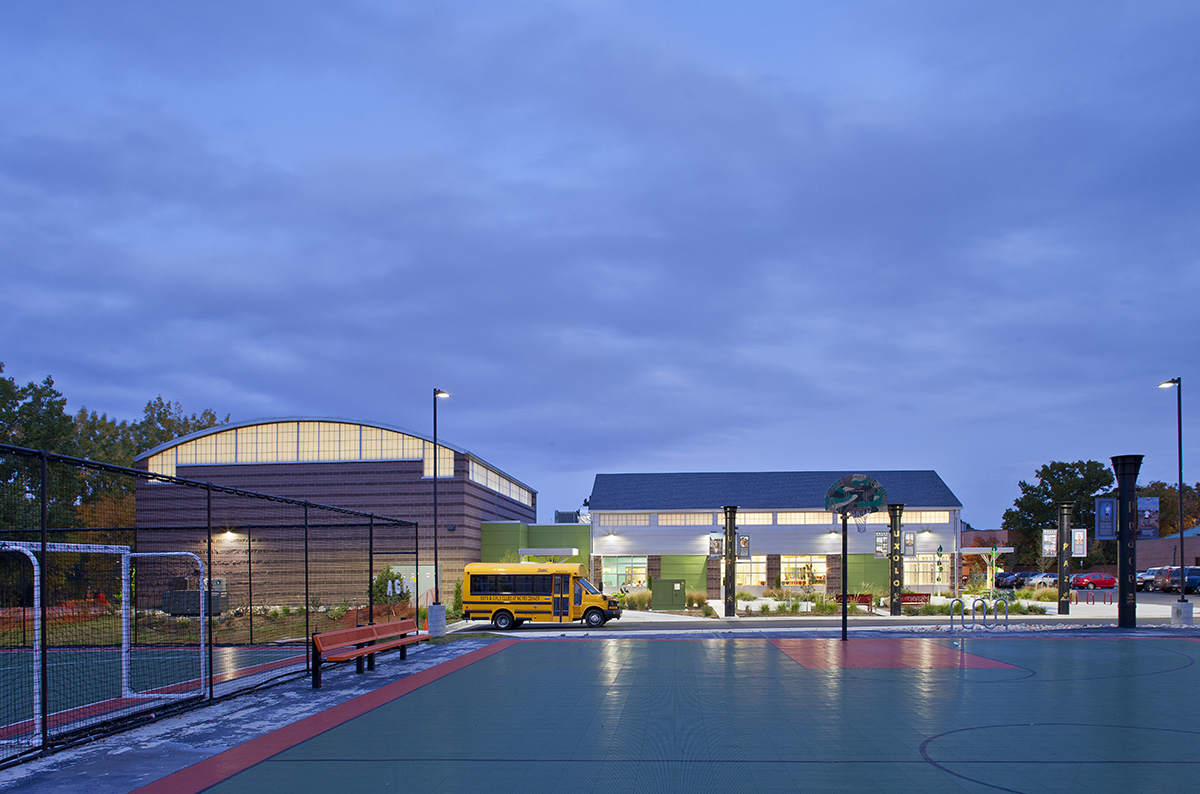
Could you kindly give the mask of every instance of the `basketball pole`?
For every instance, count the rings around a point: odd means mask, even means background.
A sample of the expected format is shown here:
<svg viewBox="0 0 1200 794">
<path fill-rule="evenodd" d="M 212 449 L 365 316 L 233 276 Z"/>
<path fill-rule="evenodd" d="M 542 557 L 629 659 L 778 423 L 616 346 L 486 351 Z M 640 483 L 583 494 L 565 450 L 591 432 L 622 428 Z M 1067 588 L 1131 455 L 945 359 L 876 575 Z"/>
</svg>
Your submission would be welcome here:
<svg viewBox="0 0 1200 794">
<path fill-rule="evenodd" d="M 848 641 L 848 601 L 847 578 L 848 545 L 847 522 L 847 509 L 841 510 L 842 524 L 841 582 L 842 599 L 842 641 Z"/>
</svg>

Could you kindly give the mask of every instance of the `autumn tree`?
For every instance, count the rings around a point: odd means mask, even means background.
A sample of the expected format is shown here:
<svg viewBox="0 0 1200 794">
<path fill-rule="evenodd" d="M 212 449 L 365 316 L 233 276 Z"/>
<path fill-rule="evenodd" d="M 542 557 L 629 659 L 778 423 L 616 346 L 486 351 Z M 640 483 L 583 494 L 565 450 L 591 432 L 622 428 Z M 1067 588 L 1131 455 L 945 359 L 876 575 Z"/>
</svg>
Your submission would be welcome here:
<svg viewBox="0 0 1200 794">
<path fill-rule="evenodd" d="M 1108 467 L 1097 461 L 1058 462 L 1053 461 L 1040 467 L 1036 473 L 1037 482 L 1033 484 L 1022 480 L 1018 484 L 1021 494 L 1003 515 L 1002 528 L 1010 532 L 1018 564 L 1042 565 L 1041 540 L 1042 530 L 1057 527 L 1059 502 L 1075 501 L 1072 526 L 1092 527 L 1095 519 L 1094 498 L 1109 494 L 1116 480 Z M 1101 560 L 1106 556 L 1113 541 L 1100 541 L 1093 551 Z"/>
<path fill-rule="evenodd" d="M 1159 536 L 1163 537 L 1178 534 L 1179 512 L 1178 489 L 1176 485 L 1155 480 L 1138 489 L 1138 497 L 1156 497 L 1160 498 L 1159 511 Z M 1200 523 L 1200 482 L 1193 486 L 1185 484 L 1183 489 L 1184 497 L 1184 519 L 1185 529 L 1189 529 Z"/>
</svg>

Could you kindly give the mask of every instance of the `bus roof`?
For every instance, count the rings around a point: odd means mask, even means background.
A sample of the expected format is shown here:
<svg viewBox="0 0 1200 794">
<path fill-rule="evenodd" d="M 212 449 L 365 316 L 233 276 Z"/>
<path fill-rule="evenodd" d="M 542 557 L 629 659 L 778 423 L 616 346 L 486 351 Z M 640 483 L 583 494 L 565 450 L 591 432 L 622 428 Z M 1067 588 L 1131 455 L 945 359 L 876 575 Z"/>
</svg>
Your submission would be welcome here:
<svg viewBox="0 0 1200 794">
<path fill-rule="evenodd" d="M 584 577 L 588 576 L 586 565 L 575 563 L 551 563 L 529 562 L 505 563 L 480 563 L 468 563 L 464 569 L 467 574 L 531 574 L 535 573 L 558 574 L 568 573 Z"/>
</svg>

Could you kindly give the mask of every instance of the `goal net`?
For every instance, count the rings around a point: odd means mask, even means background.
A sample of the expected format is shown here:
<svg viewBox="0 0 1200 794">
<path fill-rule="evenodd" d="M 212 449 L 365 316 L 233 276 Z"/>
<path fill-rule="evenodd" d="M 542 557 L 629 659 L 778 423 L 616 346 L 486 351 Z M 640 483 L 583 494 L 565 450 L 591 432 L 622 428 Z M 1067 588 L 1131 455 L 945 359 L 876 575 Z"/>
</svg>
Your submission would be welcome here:
<svg viewBox="0 0 1200 794">
<path fill-rule="evenodd" d="M 184 552 L 135 553 L 128 546 L 64 543 L 48 543 L 44 560 L 41 543 L 0 541 L 0 583 L 6 596 L 0 612 L 0 744 L 39 747 L 48 736 L 64 735 L 152 710 L 185 698 L 204 696 L 206 659 L 204 567 L 197 555 Z M 43 591 L 52 595 L 43 603 Z"/>
</svg>

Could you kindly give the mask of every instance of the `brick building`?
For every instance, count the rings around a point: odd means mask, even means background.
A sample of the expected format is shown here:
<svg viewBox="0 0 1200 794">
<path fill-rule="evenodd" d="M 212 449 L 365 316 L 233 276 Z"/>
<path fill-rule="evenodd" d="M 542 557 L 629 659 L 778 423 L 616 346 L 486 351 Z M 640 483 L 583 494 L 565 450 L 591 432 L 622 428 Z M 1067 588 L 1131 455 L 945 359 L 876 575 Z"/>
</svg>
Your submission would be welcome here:
<svg viewBox="0 0 1200 794">
<path fill-rule="evenodd" d="M 288 418 L 259 420 L 215 427 L 173 440 L 137 456 L 134 465 L 147 471 L 384 515 L 417 523 L 421 568 L 433 564 L 433 441 L 422 434 L 389 426 L 336 419 Z M 437 470 L 438 545 L 443 601 L 461 578 L 464 563 L 480 560 L 482 523 L 508 521 L 536 523 L 536 491 L 466 450 L 439 442 Z M 137 491 L 138 526 L 163 530 L 170 527 L 203 525 L 204 493 L 143 481 Z"/>
</svg>

